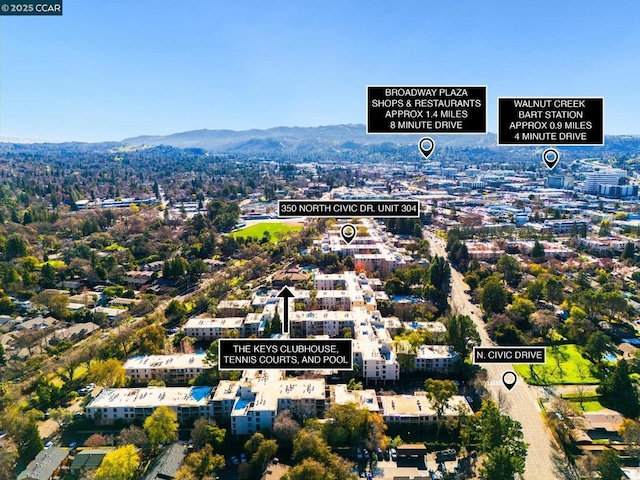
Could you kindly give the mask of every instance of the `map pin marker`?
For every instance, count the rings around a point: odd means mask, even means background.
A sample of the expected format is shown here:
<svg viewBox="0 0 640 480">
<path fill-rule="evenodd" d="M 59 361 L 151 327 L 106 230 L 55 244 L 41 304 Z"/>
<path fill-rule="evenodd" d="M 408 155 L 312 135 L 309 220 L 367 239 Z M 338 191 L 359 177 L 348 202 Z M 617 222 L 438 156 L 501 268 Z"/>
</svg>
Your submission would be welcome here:
<svg viewBox="0 0 640 480">
<path fill-rule="evenodd" d="M 558 163 L 559 159 L 559 155 L 558 151 L 552 148 L 549 148 L 544 151 L 542 155 L 544 162 L 548 169 L 553 170 Z"/>
<path fill-rule="evenodd" d="M 511 371 L 508 371 L 504 373 L 502 377 L 502 381 L 505 387 L 509 390 L 510 390 L 514 387 L 517 382 L 517 376 L 515 372 Z"/>
<path fill-rule="evenodd" d="M 423 137 L 419 142 L 418 146 L 421 153 L 427 160 L 433 151 L 435 146 L 435 142 L 431 138 L 427 137 Z"/>
<path fill-rule="evenodd" d="M 353 241 L 357 234 L 357 230 L 355 226 L 351 224 L 346 224 L 342 226 L 340 230 L 340 234 L 342 238 L 345 242 L 346 244 L 350 244 Z"/>
</svg>

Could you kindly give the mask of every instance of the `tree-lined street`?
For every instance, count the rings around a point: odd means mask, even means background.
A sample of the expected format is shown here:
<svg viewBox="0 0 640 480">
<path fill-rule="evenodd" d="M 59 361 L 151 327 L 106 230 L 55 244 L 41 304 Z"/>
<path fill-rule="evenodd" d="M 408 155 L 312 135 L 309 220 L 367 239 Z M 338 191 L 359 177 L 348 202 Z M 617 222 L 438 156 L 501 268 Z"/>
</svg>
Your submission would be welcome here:
<svg viewBox="0 0 640 480">
<path fill-rule="evenodd" d="M 505 388 L 502 382 L 502 377 L 505 372 L 514 370 L 511 365 L 488 365 L 483 365 L 488 373 L 486 387 L 495 400 L 500 392 L 506 393 L 508 400 L 508 412 L 513 419 L 521 423 L 525 441 L 529 446 L 526 461 L 526 472 L 524 476 L 526 480 L 557 480 L 563 478 L 567 478 L 562 470 L 566 462 L 561 454 L 544 422 L 538 402 L 535 388 L 527 385 L 521 378 L 510 391 Z M 451 295 L 450 300 L 452 309 L 460 314 L 468 315 L 475 323 L 481 338 L 481 346 L 487 346 L 495 345 L 488 335 L 478 306 L 473 305 L 465 291 L 468 288 L 461 273 L 452 268 L 451 277 Z M 425 235 L 430 241 L 432 255 L 447 256 L 444 241 L 425 229 Z M 555 462 L 558 457 L 560 462 Z"/>
</svg>

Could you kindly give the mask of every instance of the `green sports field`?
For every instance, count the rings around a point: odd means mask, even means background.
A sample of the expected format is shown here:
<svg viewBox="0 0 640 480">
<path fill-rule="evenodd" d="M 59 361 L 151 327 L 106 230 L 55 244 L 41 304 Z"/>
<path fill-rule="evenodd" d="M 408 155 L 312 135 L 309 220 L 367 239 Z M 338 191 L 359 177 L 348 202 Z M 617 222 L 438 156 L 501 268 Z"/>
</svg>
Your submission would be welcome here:
<svg viewBox="0 0 640 480">
<path fill-rule="evenodd" d="M 278 240 L 277 233 L 280 232 L 285 235 L 295 231 L 301 230 L 302 226 L 290 225 L 281 222 L 265 222 L 252 225 L 231 233 L 235 237 L 241 237 L 245 238 L 250 237 L 261 239 L 266 231 L 270 233 L 272 242 L 276 242 Z"/>
<path fill-rule="evenodd" d="M 598 384 L 599 380 L 593 376 L 593 364 L 587 359 L 583 357 L 576 345 L 570 344 L 568 345 L 561 345 L 555 348 L 547 347 L 546 362 L 544 365 L 536 365 L 530 368 L 530 365 L 514 365 L 516 372 L 530 384 L 535 385 L 543 385 Z"/>
</svg>

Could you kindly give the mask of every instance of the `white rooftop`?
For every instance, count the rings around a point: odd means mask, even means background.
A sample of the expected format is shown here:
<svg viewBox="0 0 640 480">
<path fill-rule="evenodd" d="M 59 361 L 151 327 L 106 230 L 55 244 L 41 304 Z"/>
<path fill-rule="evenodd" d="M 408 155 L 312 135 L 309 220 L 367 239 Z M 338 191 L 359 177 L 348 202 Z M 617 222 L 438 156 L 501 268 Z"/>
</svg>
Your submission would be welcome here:
<svg viewBox="0 0 640 480">
<path fill-rule="evenodd" d="M 156 408 L 160 406 L 194 406 L 207 405 L 212 388 L 210 387 L 148 387 L 146 388 L 117 388 L 103 389 L 98 396 L 93 399 L 87 406 L 87 408 L 114 408 L 119 407 Z"/>
<path fill-rule="evenodd" d="M 207 368 L 205 362 L 206 356 L 203 352 L 196 354 L 157 355 L 141 356 L 135 356 L 126 361 L 124 365 L 125 370 L 134 369 L 174 369 L 197 368 Z"/>
<path fill-rule="evenodd" d="M 230 309 L 247 308 L 251 306 L 251 300 L 221 300 L 218 305 L 218 309 Z"/>
<path fill-rule="evenodd" d="M 213 395 L 213 399 L 217 401 L 228 400 L 234 399 L 237 395 L 240 386 L 239 382 L 235 381 L 225 380 L 221 380 L 218 384 Z"/>
<path fill-rule="evenodd" d="M 206 314 L 190 318 L 184 325 L 182 329 L 195 328 L 221 328 L 226 329 L 241 328 L 245 317 L 227 317 L 215 318 Z"/>
<path fill-rule="evenodd" d="M 366 408 L 371 411 L 377 412 L 379 409 L 376 393 L 374 389 L 360 390 L 348 390 L 347 385 L 343 384 L 339 384 L 331 386 L 331 399 L 333 403 L 340 404 L 354 403 L 362 408 Z"/>
<path fill-rule="evenodd" d="M 416 358 L 435 359 L 444 359 L 453 358 L 457 356 L 452 346 L 442 345 L 422 345 L 417 348 L 416 354 Z"/>
<path fill-rule="evenodd" d="M 309 399 L 325 399 L 325 383 L 324 379 L 286 379 L 280 381 L 278 384 L 278 388 L 277 399 L 291 399 L 295 400 L 304 398 Z"/>
<path fill-rule="evenodd" d="M 402 416 L 406 417 L 421 416 L 436 416 L 436 412 L 428 398 L 423 394 L 421 395 L 402 395 L 380 396 L 384 415 L 389 416 Z M 453 416 L 457 415 L 459 406 L 468 409 L 469 412 L 473 412 L 464 396 L 455 395 L 450 399 L 448 408 L 445 409 L 444 416 Z"/>
</svg>

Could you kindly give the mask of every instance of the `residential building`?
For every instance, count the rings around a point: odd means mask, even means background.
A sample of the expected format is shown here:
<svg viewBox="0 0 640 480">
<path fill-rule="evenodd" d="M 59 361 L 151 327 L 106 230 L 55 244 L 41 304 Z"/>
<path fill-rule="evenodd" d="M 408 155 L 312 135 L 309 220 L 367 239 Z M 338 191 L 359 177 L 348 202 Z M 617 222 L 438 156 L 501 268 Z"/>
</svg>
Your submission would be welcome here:
<svg viewBox="0 0 640 480">
<path fill-rule="evenodd" d="M 638 185 L 617 185 L 599 184 L 599 195 L 610 198 L 623 199 L 633 198 L 638 196 Z"/>
<path fill-rule="evenodd" d="M 101 306 L 98 306 L 91 309 L 90 311 L 94 314 L 104 315 L 110 322 L 114 322 L 118 321 L 122 319 L 128 315 L 128 310 Z"/>
<path fill-rule="evenodd" d="M 548 175 L 546 183 L 548 188 L 567 189 L 573 189 L 574 183 L 574 178 L 569 175 Z"/>
<path fill-rule="evenodd" d="M 600 193 L 600 185 L 620 185 L 620 180 L 626 178 L 627 174 L 626 170 L 618 169 L 607 169 L 594 172 L 587 173 L 585 179 L 584 188 L 584 192 L 588 194 L 592 194 L 596 195 Z"/>
<path fill-rule="evenodd" d="M 199 341 L 204 340 L 214 340 L 220 338 L 230 337 L 231 332 L 235 330 L 239 334 L 242 332 L 244 317 L 232 317 L 218 318 L 212 317 L 208 314 L 203 314 L 191 318 L 184 324 L 183 329 L 186 335 L 194 338 Z"/>
<path fill-rule="evenodd" d="M 148 383 L 151 379 L 160 380 L 172 385 L 187 384 L 189 380 L 195 379 L 199 375 L 206 369 L 210 368 L 206 363 L 206 356 L 203 352 L 193 354 L 159 355 L 139 356 L 135 356 L 126 361 L 124 365 L 127 376 L 131 377 L 133 383 Z"/>
<path fill-rule="evenodd" d="M 417 392 L 412 395 L 400 395 L 380 396 L 379 399 L 382 409 L 382 416 L 387 425 L 427 425 L 434 424 L 437 420 L 437 414 L 430 401 L 424 392 Z M 455 417 L 459 415 L 461 409 L 466 409 L 470 414 L 472 410 L 464 396 L 454 395 L 449 402 L 449 406 L 444 410 L 444 417 Z"/>
<path fill-rule="evenodd" d="M 245 371 L 240 381 L 221 381 L 213 397 L 213 407 L 214 417 L 221 420 L 231 419 L 231 433 L 241 435 L 249 435 L 259 431 L 270 430 L 279 411 L 288 410 L 302 417 L 314 417 L 319 415 L 324 411 L 326 400 L 326 388 L 324 379 L 311 379 L 283 378 L 284 371 L 274 370 L 263 370 L 261 371 Z"/>
<path fill-rule="evenodd" d="M 369 321 L 360 321 L 354 325 L 355 339 L 353 342 L 353 347 L 354 363 L 359 365 L 361 375 L 366 380 L 385 381 L 394 381 L 399 379 L 400 369 L 399 363 L 395 353 L 392 347 L 392 340 L 385 328 L 374 328 Z"/>
<path fill-rule="evenodd" d="M 177 443 L 173 443 L 161 453 L 142 479 L 143 480 L 169 480 L 175 478 L 187 454 L 187 448 L 183 445 Z"/>
<path fill-rule="evenodd" d="M 459 357 L 455 352 L 452 346 L 442 345 L 422 345 L 416 349 L 415 368 L 418 371 L 445 373 L 449 371 L 457 364 Z"/>
<path fill-rule="evenodd" d="M 17 480 L 52 480 L 59 477 L 63 466 L 67 460 L 69 455 L 69 450 L 56 447 L 41 450 L 36 456 L 34 460 L 29 463 L 26 469 L 17 476 Z"/>
<path fill-rule="evenodd" d="M 344 328 L 352 328 L 355 322 L 366 317 L 366 312 L 362 310 L 350 311 L 313 310 L 315 311 L 301 311 L 291 312 L 289 317 L 291 322 L 293 335 L 296 337 L 304 338 L 310 335 L 316 336 L 321 335 L 327 335 L 330 337 L 335 337 L 339 336 Z"/>
<path fill-rule="evenodd" d="M 218 312 L 223 316 L 231 316 L 231 317 L 245 314 L 245 313 L 251 309 L 251 300 L 222 300 L 218 303 L 217 308 Z"/>
<path fill-rule="evenodd" d="M 551 230 L 555 234 L 566 234 L 575 233 L 579 232 L 582 228 L 588 228 L 589 224 L 588 220 L 570 219 L 559 219 L 555 220 L 545 220 L 543 225 L 545 229 Z"/>
<path fill-rule="evenodd" d="M 380 408 L 375 390 L 371 389 L 359 390 L 348 390 L 347 384 L 339 384 L 330 386 L 330 403 L 342 405 L 349 403 L 353 403 L 361 408 L 365 408 L 373 412 L 379 412 Z"/>
<path fill-rule="evenodd" d="M 500 256 L 505 252 L 492 242 L 465 242 L 470 257 L 479 260 L 495 260 L 500 258 Z"/>
<path fill-rule="evenodd" d="M 101 424 L 111 424 L 118 420 L 130 422 L 136 419 L 143 421 L 159 406 L 166 406 L 176 411 L 179 421 L 204 417 L 213 417 L 213 409 L 211 397 L 212 387 L 148 387 L 146 388 L 111 388 L 103 389 L 85 408 L 87 417 Z"/>
</svg>

